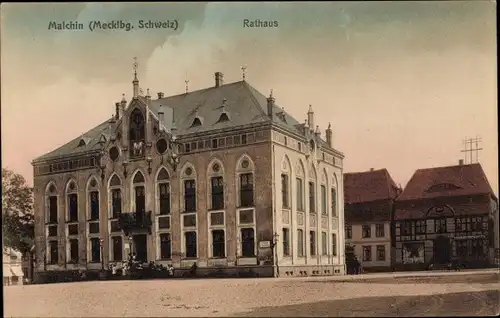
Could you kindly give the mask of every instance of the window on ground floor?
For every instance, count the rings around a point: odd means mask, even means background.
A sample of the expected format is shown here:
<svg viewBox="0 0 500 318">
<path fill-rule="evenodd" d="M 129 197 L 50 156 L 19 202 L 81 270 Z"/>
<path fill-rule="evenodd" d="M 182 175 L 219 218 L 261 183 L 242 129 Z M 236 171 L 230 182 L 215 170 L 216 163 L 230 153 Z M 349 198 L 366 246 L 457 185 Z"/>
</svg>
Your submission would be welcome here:
<svg viewBox="0 0 500 318">
<path fill-rule="evenodd" d="M 70 250 L 70 258 L 69 262 L 72 263 L 78 263 L 79 255 L 79 248 L 78 239 L 71 239 L 69 240 Z"/>
<path fill-rule="evenodd" d="M 212 230 L 212 257 L 215 258 L 224 258 L 225 256 L 225 234 L 224 230 Z"/>
<path fill-rule="evenodd" d="M 316 235 L 315 231 L 310 231 L 310 254 L 311 256 L 315 256 L 316 254 Z"/>
<path fill-rule="evenodd" d="M 328 254 L 327 247 L 327 234 L 326 232 L 322 232 L 322 239 L 321 237 L 322 241 L 322 255 L 326 255 Z"/>
<path fill-rule="evenodd" d="M 51 264 L 57 264 L 58 262 L 58 242 L 55 240 L 51 240 L 53 241 L 49 241 L 49 258 L 48 263 Z"/>
<path fill-rule="evenodd" d="M 123 248 L 122 237 L 120 236 L 113 236 L 112 239 L 113 260 L 114 261 L 122 261 L 123 259 Z"/>
<path fill-rule="evenodd" d="M 100 239 L 98 238 L 92 238 L 90 239 L 91 255 L 91 262 L 100 262 Z"/>
<path fill-rule="evenodd" d="M 297 232 L 297 252 L 299 257 L 303 257 L 304 255 L 304 233 L 302 229 L 298 229 Z"/>
<path fill-rule="evenodd" d="M 384 261 L 386 260 L 385 247 L 384 245 L 377 245 L 377 261 Z"/>
<path fill-rule="evenodd" d="M 241 247 L 242 257 L 254 257 L 255 255 L 255 246 L 254 229 L 252 228 L 242 228 L 241 231 Z"/>
<path fill-rule="evenodd" d="M 171 257 L 171 237 L 170 233 L 163 233 L 161 234 L 160 235 L 160 259 L 170 259 Z"/>
<path fill-rule="evenodd" d="M 290 256 L 290 230 L 287 228 L 283 228 L 282 233 L 283 252 L 284 257 L 285 256 Z"/>
<path fill-rule="evenodd" d="M 371 261 L 372 259 L 371 246 L 363 246 L 363 261 Z"/>
<path fill-rule="evenodd" d="M 186 258 L 196 258 L 197 256 L 197 241 L 196 232 L 192 231 L 190 232 L 185 232 L 185 244 Z"/>
</svg>

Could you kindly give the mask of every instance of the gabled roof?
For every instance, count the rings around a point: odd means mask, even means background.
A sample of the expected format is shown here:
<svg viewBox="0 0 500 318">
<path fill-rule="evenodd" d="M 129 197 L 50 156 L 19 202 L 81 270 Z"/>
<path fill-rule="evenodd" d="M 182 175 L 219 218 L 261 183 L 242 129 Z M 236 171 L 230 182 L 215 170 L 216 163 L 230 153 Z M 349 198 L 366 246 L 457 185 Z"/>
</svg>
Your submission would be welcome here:
<svg viewBox="0 0 500 318">
<path fill-rule="evenodd" d="M 395 199 L 398 194 L 398 188 L 386 168 L 382 169 L 363 172 L 349 173 L 344 173 L 344 200 L 346 204 L 361 203 L 389 199 Z"/>
<path fill-rule="evenodd" d="M 99 147 L 99 141 L 103 134 L 107 141 L 109 138 L 109 132 L 110 128 L 107 120 L 89 131 L 58 148 L 35 159 L 34 162 L 38 161 L 57 158 L 55 157 L 70 155 L 75 155 L 87 153 L 93 151 L 98 151 L 102 148 Z M 81 143 L 82 140 L 84 140 L 85 144 Z"/>
<path fill-rule="evenodd" d="M 398 201 L 409 200 L 424 199 L 442 197 L 488 194 L 494 195 L 492 189 L 480 164 L 474 164 L 440 167 L 423 169 L 418 169 L 414 174 L 406 186 Z"/>
<path fill-rule="evenodd" d="M 173 125 L 174 119 L 178 135 L 207 132 L 212 130 L 223 129 L 261 123 L 269 122 L 270 118 L 267 114 L 267 98 L 255 89 L 245 81 L 241 81 L 163 98 L 150 101 L 150 112 L 157 120 L 161 104 L 164 115 L 163 125 L 169 130 Z M 93 129 L 64 145 L 34 160 L 35 161 L 53 159 L 57 157 L 80 154 L 95 150 L 101 150 L 98 145 L 101 134 L 105 134 L 107 140 L 109 136 L 110 123 L 106 121 Z M 274 124 L 292 133 L 303 135 L 298 122 L 275 103 L 273 120 Z M 220 116 L 224 111 L 228 116 L 229 120 L 220 122 Z M 202 119 L 202 125 L 192 125 L 196 116 Z M 144 104 L 148 103 L 145 97 L 139 96 L 138 100 Z M 329 147 L 323 139 L 316 141 L 324 147 Z M 85 145 L 78 146 L 83 137 Z"/>
</svg>

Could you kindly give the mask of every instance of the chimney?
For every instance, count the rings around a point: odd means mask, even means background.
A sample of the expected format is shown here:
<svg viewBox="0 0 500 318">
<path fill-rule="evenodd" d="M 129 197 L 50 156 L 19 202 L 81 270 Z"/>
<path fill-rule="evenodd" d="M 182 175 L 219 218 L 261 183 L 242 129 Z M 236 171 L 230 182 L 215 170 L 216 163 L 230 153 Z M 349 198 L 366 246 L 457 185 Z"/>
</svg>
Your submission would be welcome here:
<svg viewBox="0 0 500 318">
<path fill-rule="evenodd" d="M 162 104 L 161 106 L 160 104 L 158 113 L 159 123 L 160 128 L 163 124 L 164 126 L 164 112 Z"/>
<path fill-rule="evenodd" d="M 332 136 L 331 123 L 329 123 L 328 128 L 327 128 L 325 133 L 326 135 L 326 139 L 327 143 L 331 149 L 332 147 Z"/>
<path fill-rule="evenodd" d="M 462 159 L 459 160 L 459 165 L 463 165 L 464 164 L 464 160 Z"/>
<path fill-rule="evenodd" d="M 370 171 L 374 171 L 374 168 L 370 168 Z"/>
<path fill-rule="evenodd" d="M 316 137 L 320 137 L 321 133 L 319 127 L 319 125 L 316 125 L 315 135 Z"/>
<path fill-rule="evenodd" d="M 119 120 L 121 116 L 120 111 L 120 102 L 116 102 L 115 105 L 115 117 L 114 115 L 115 120 Z"/>
<path fill-rule="evenodd" d="M 158 99 L 160 99 L 164 98 L 164 93 L 162 92 L 158 92 L 157 95 L 158 95 Z"/>
<path fill-rule="evenodd" d="M 270 95 L 267 99 L 267 113 L 270 119 L 273 120 L 273 113 L 275 102 L 275 100 L 272 94 L 272 89 Z"/>
<path fill-rule="evenodd" d="M 314 112 L 312 108 L 312 105 L 309 105 L 309 109 L 307 113 L 308 123 L 311 130 L 311 132 L 314 128 Z"/>
<path fill-rule="evenodd" d="M 219 72 L 216 72 L 215 75 L 215 87 L 219 87 L 223 85 L 223 73 Z"/>
</svg>

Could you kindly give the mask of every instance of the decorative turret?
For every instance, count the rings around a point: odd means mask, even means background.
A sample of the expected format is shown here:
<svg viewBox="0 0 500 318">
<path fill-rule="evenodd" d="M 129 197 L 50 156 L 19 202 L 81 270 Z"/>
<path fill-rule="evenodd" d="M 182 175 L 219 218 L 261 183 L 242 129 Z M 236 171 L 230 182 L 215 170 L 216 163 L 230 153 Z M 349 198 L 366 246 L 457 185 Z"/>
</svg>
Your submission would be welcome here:
<svg viewBox="0 0 500 318">
<path fill-rule="evenodd" d="M 134 57 L 134 61 L 133 65 L 134 71 L 134 78 L 132 84 L 133 82 L 133 98 L 137 98 L 139 95 L 139 81 L 137 77 L 137 72 L 138 64 L 137 59 L 138 58 Z"/>
<path fill-rule="evenodd" d="M 319 125 L 316 125 L 315 136 L 319 138 L 321 136 L 321 132 L 319 128 Z"/>
<path fill-rule="evenodd" d="M 332 134 L 331 123 L 329 123 L 328 128 L 327 127 L 325 134 L 326 132 L 326 139 L 327 143 L 331 149 L 332 147 Z"/>
<path fill-rule="evenodd" d="M 267 99 L 267 113 L 270 119 L 272 120 L 273 118 L 273 112 L 275 103 L 275 99 L 273 96 L 273 91 L 271 88 L 270 95 Z"/>
<path fill-rule="evenodd" d="M 309 105 L 309 109 L 307 113 L 307 118 L 309 126 L 311 130 L 311 132 L 314 128 L 314 112 L 312 108 L 312 105 Z"/>
</svg>

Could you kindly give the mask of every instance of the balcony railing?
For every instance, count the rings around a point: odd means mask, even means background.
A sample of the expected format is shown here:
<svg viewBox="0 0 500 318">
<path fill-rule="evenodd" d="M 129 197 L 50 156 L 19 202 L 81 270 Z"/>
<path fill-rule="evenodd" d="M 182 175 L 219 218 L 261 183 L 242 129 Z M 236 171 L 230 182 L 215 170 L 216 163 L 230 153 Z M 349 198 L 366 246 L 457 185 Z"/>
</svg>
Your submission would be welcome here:
<svg viewBox="0 0 500 318">
<path fill-rule="evenodd" d="M 126 232 L 128 232 L 139 229 L 145 229 L 151 232 L 152 221 L 151 217 L 153 212 L 147 211 L 145 212 L 137 212 L 121 213 L 118 219 L 119 227 Z"/>
</svg>

